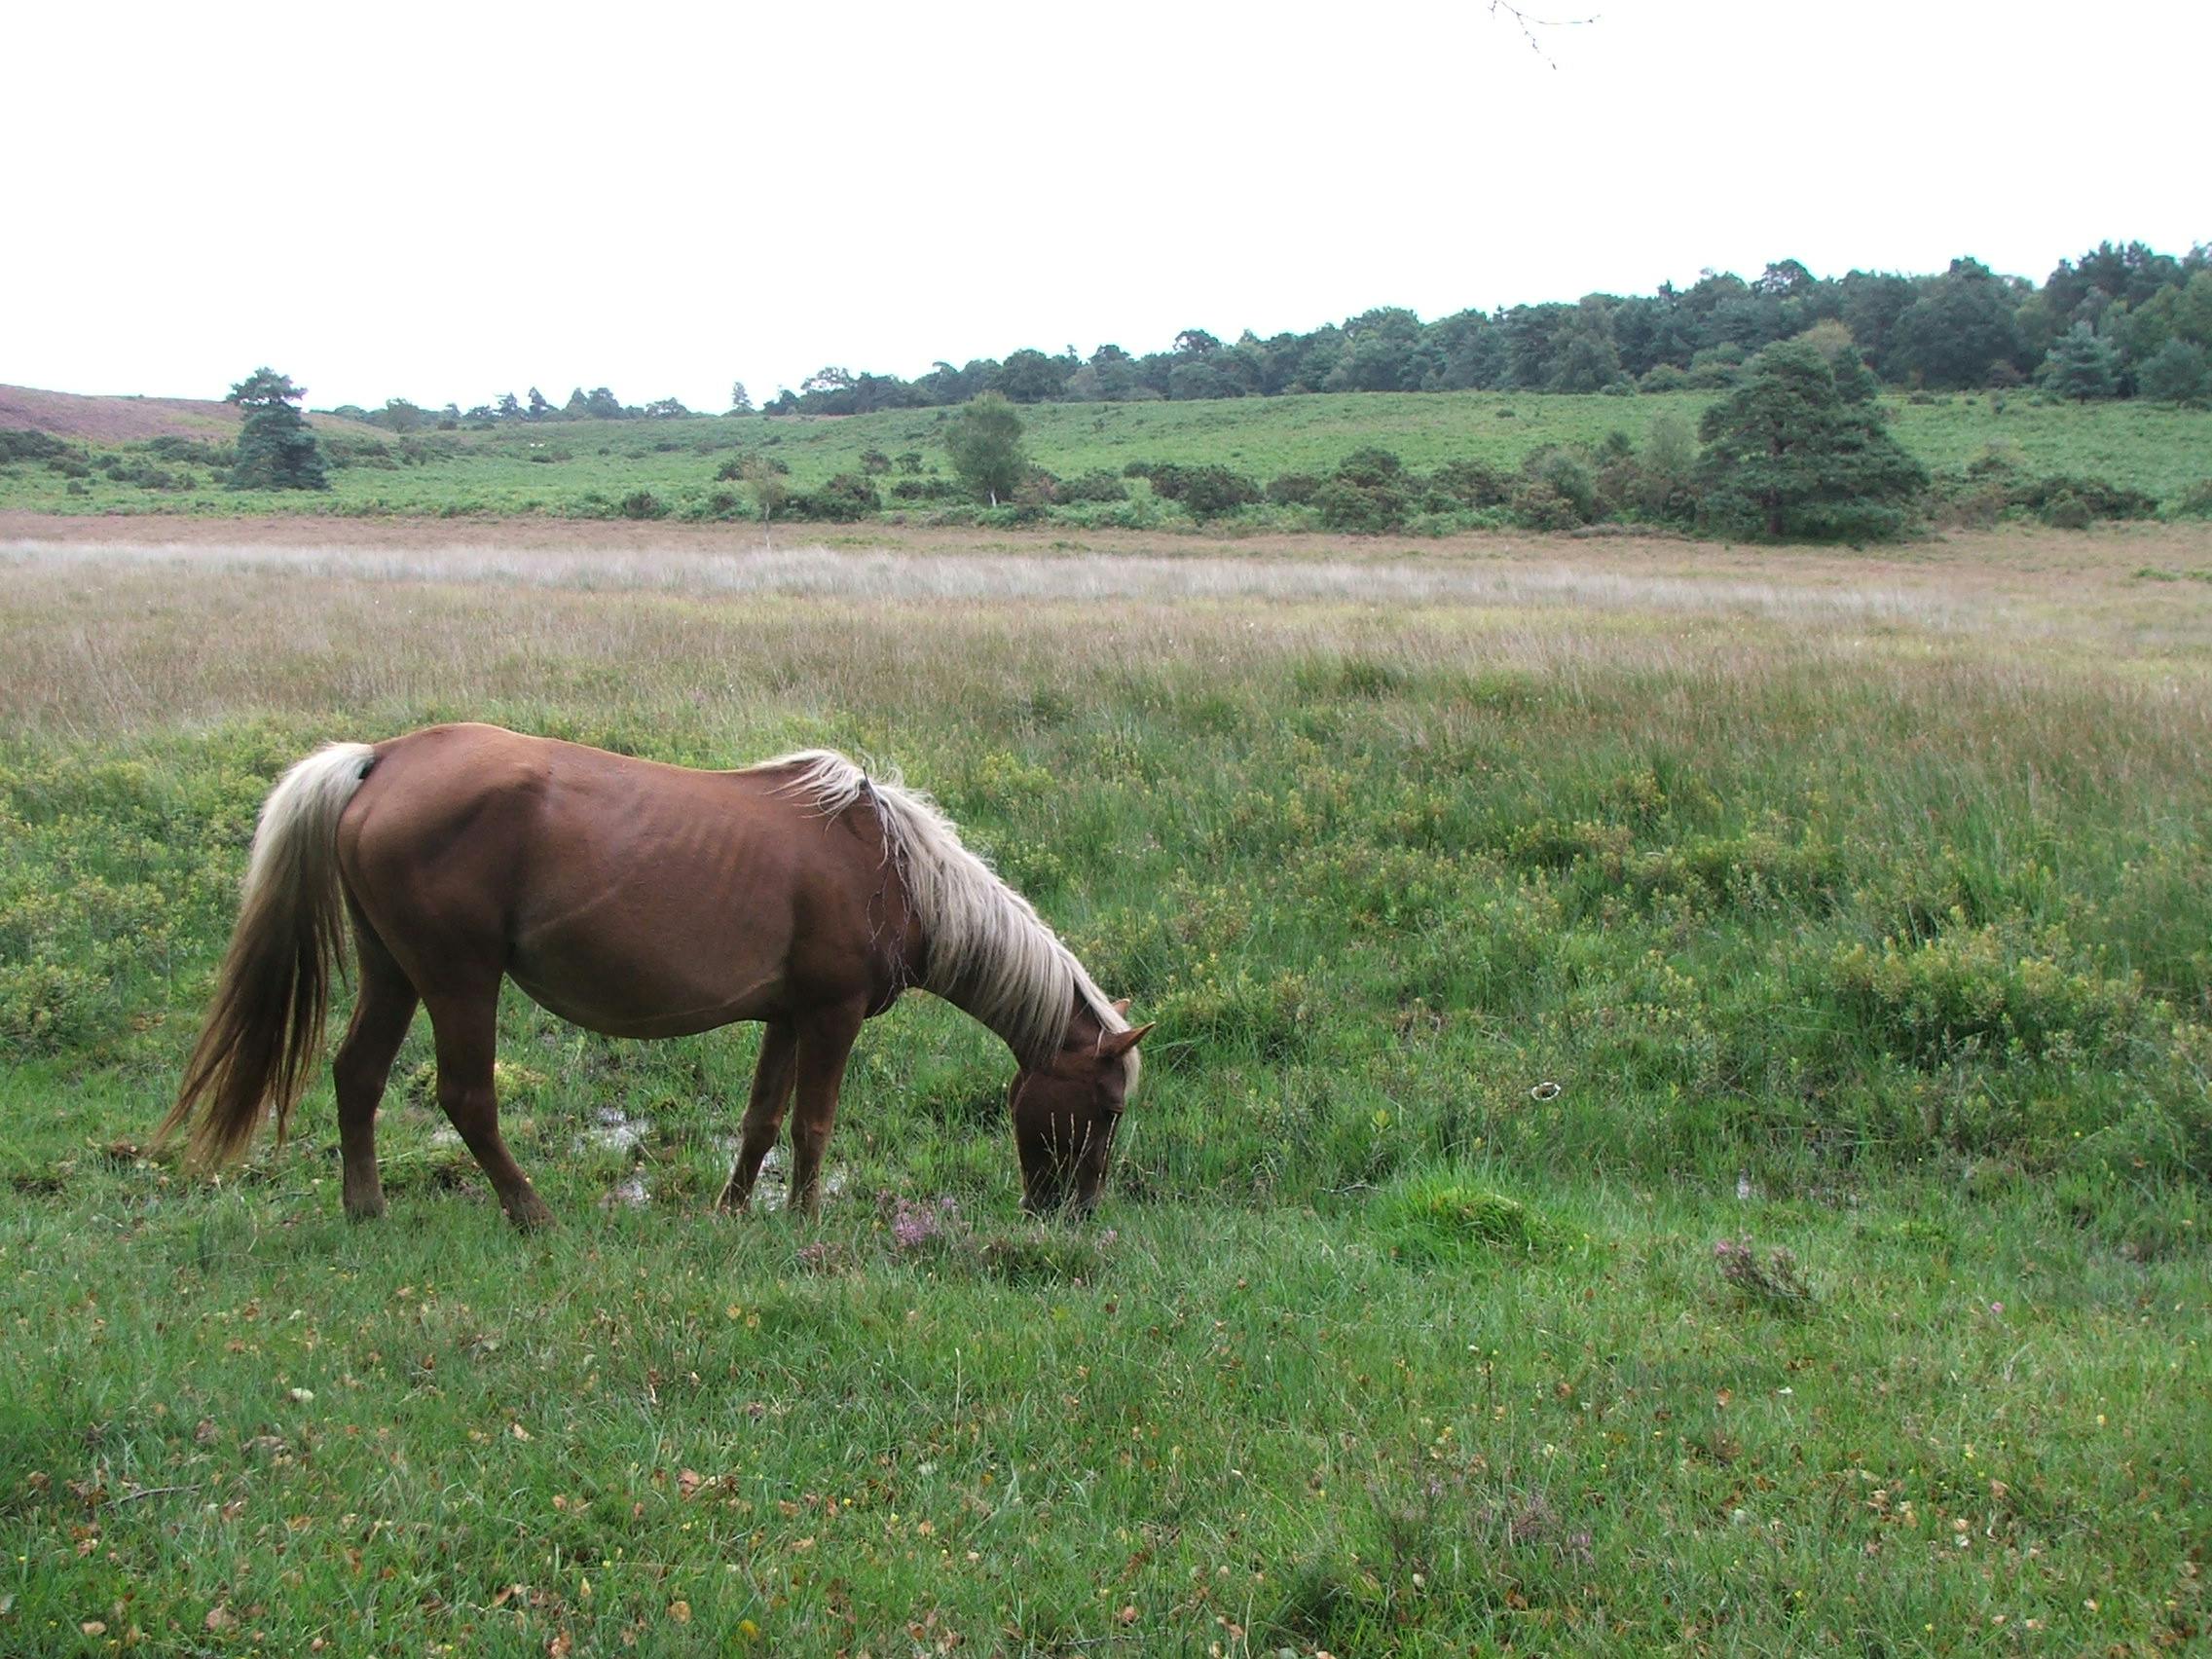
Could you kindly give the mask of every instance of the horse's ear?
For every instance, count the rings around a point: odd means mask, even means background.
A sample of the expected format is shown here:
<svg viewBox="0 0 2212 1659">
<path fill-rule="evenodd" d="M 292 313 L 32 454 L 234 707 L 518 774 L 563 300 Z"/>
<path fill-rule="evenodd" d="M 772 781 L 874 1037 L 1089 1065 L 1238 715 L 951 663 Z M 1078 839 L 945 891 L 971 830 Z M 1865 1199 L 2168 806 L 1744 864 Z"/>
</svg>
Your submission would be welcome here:
<svg viewBox="0 0 2212 1659">
<path fill-rule="evenodd" d="M 1130 999 L 1124 997 L 1113 1001 L 1111 1005 L 1116 1014 L 1125 1017 L 1130 1008 Z"/>
<path fill-rule="evenodd" d="M 1105 1035 L 1101 1042 L 1100 1051 L 1103 1056 L 1109 1058 L 1118 1058 L 1135 1047 L 1154 1028 L 1157 1022 L 1151 1022 L 1140 1027 Z"/>
</svg>

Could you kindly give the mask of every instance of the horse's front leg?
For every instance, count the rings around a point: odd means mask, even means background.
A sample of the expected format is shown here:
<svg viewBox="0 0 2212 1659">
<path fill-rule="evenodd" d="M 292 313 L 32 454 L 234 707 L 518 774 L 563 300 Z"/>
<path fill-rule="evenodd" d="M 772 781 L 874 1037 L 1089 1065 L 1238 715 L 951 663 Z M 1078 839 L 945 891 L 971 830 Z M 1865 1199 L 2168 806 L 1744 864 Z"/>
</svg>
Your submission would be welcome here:
<svg viewBox="0 0 2212 1659">
<path fill-rule="evenodd" d="M 797 1037 L 794 1026 L 778 1020 L 765 1026 L 748 1107 L 743 1120 L 741 1146 L 729 1178 L 719 1198 L 717 1207 L 725 1210 L 747 1209 L 762 1161 L 778 1137 L 793 1093 Z"/>
<path fill-rule="evenodd" d="M 819 1214 L 819 1172 L 832 1127 L 845 1068 L 866 1013 L 865 1001 L 858 999 L 816 1012 L 799 1022 L 796 1066 L 796 1119 L 793 1126 L 790 1206 L 810 1215 Z"/>
</svg>

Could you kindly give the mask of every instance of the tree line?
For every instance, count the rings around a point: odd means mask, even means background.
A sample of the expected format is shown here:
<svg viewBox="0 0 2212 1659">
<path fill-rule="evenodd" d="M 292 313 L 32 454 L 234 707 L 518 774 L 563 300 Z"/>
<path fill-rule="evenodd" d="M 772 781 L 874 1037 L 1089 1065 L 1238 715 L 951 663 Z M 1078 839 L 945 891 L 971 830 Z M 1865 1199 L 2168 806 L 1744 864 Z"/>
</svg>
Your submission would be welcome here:
<svg viewBox="0 0 2212 1659">
<path fill-rule="evenodd" d="M 1711 271 L 1686 289 L 1665 283 L 1655 294 L 1464 311 L 1426 323 L 1412 310 L 1382 307 L 1311 331 L 1224 341 L 1200 328 L 1182 331 L 1167 350 L 1139 355 L 1108 343 L 1088 356 L 1029 349 L 958 366 L 944 360 L 912 380 L 828 366 L 764 405 L 767 415 L 844 415 L 964 403 L 988 391 L 1015 403 L 1211 399 L 1320 392 L 1413 392 L 1473 389 L 1590 393 L 1728 388 L 1756 352 L 1826 322 L 1845 328 L 1869 370 L 1888 386 L 1941 390 L 2042 385 L 2068 397 L 2144 396 L 2193 402 L 2212 392 L 2212 249 L 2201 243 L 2177 257 L 2137 242 L 2104 243 L 2076 260 L 2062 260 L 2041 286 L 1962 257 L 1941 274 L 1916 276 L 1854 270 L 1841 278 L 1819 278 L 1794 259 L 1768 265 L 1755 279 Z"/>
<path fill-rule="evenodd" d="M 550 422 L 583 420 L 656 420 L 687 417 L 693 413 L 677 398 L 667 397 L 641 406 L 623 404 L 608 387 L 574 388 L 564 404 L 554 404 L 534 385 L 524 400 L 510 391 L 465 411 L 452 401 L 439 410 L 430 410 L 404 398 L 390 398 L 378 410 L 347 403 L 325 412 L 402 434 L 432 430 L 487 427 L 510 422 Z M 737 406 L 730 413 L 752 412 L 740 382 L 732 388 Z"/>
</svg>

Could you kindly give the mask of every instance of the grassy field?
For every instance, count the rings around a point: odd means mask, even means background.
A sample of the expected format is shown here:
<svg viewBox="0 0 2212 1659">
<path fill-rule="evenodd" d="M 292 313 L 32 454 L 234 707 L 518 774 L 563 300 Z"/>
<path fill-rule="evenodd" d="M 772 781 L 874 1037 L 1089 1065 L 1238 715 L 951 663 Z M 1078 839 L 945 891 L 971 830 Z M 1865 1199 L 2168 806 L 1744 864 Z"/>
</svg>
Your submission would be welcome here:
<svg viewBox="0 0 2212 1659">
<path fill-rule="evenodd" d="M 604 519 L 621 516 L 623 500 L 641 491 L 679 520 L 744 516 L 743 486 L 716 479 L 724 462 L 759 451 L 790 463 L 792 486 L 802 491 L 861 468 L 864 453 L 916 457 L 925 476 L 949 472 L 939 436 L 947 411 L 923 409 L 837 420 L 694 419 L 661 422 L 584 422 L 375 441 L 385 453 L 365 452 L 351 433 L 334 441 L 342 460 L 328 494 L 237 493 L 215 486 L 204 462 L 159 461 L 172 487 L 153 488 L 106 473 L 149 464 L 141 445 L 96 448 L 91 476 L 74 481 L 34 462 L 0 467 L 0 508 L 73 513 L 301 513 L 339 516 L 524 514 Z M 1264 481 L 1290 471 L 1324 471 L 1361 446 L 1388 447 L 1417 471 L 1463 458 L 1510 468 L 1544 445 L 1596 446 L 1616 430 L 1640 446 L 1654 422 L 1671 415 L 1693 427 L 1713 392 L 1627 397 L 1455 393 L 1311 396 L 1199 403 L 1040 406 L 1022 411 L 1031 458 L 1061 477 L 1141 461 L 1222 464 Z M 2212 473 L 2212 414 L 2136 402 L 2060 406 L 2014 394 L 1887 399 L 1899 440 L 1936 473 L 1957 473 L 1994 445 L 2029 476 L 2093 477 L 2171 504 Z M 1076 510 L 1079 515 L 1135 525 L 1188 522 L 1137 485 L 1134 501 Z M 920 503 L 908 516 L 942 510 Z"/>
<path fill-rule="evenodd" d="M 768 556 L 711 527 L 348 525 L 49 522 L 0 523 L 0 1652 L 760 1653 L 2167 1652 L 2205 1639 L 2212 1177 L 2212 535 L 2194 526 L 1960 535 L 1882 559 L 1532 537 L 1318 547 L 1309 539 L 881 532 Z M 510 994 L 500 1036 L 508 1135 L 564 1226 L 518 1237 L 434 1113 L 420 1024 L 385 1102 L 386 1223 L 343 1224 L 328 1085 L 310 1093 L 295 1140 L 215 1184 L 147 1154 L 225 939 L 253 812 L 275 772 L 314 743 L 474 717 L 701 765 L 830 743 L 929 787 L 1156 1034 L 1108 1200 L 1088 1228 L 1023 1225 L 995 1041 L 923 997 L 870 1026 L 854 1057 L 824 1219 L 713 1217 L 755 1037 L 628 1046 L 580 1035 Z"/>
</svg>

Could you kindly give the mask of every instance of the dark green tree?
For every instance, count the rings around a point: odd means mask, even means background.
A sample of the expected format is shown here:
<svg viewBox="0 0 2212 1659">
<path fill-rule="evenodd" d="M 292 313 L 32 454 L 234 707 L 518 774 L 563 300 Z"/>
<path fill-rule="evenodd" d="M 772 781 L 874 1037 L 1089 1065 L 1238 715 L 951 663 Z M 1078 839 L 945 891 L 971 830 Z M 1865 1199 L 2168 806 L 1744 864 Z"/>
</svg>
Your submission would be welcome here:
<svg viewBox="0 0 2212 1659">
<path fill-rule="evenodd" d="M 229 475 L 233 489 L 289 489 L 321 490 L 329 487 L 317 440 L 295 406 L 307 392 L 277 372 L 264 366 L 232 387 L 226 400 L 240 407 L 245 415 L 237 445 L 237 461 Z"/>
<path fill-rule="evenodd" d="M 1748 363 L 1743 383 L 1727 397 L 1707 410 L 1700 424 L 1702 515 L 1715 530 L 1773 538 L 1856 539 L 1893 535 L 1903 528 L 1910 499 L 1929 483 L 1925 469 L 1899 446 L 1872 409 L 1844 401 L 1827 358 L 1816 345 L 1791 340 L 1769 348 Z"/>
<path fill-rule="evenodd" d="M 991 388 L 1016 403 L 1031 403 L 1059 399 L 1077 365 L 1068 359 L 1056 359 L 1035 349 L 1022 349 L 1011 353 L 993 376 Z"/>
<path fill-rule="evenodd" d="M 1168 395 L 1171 400 L 1186 401 L 1229 398 L 1237 395 L 1239 388 L 1210 358 L 1198 357 L 1176 363 L 1168 377 Z"/>
<path fill-rule="evenodd" d="M 1586 299 L 1558 334 L 1549 388 L 1564 392 L 1595 392 L 1621 377 L 1623 363 L 1611 333 L 1609 313 L 1604 305 Z"/>
<path fill-rule="evenodd" d="M 1954 261 L 1899 318 L 1890 345 L 1889 374 L 1898 380 L 1917 376 L 1928 387 L 1975 388 L 1988 385 L 1993 370 L 2004 364 L 2016 368 L 2024 350 L 2015 314 L 2023 296 L 1973 259 L 1964 258 Z"/>
<path fill-rule="evenodd" d="M 2202 401 L 2212 389 L 2212 366 L 2203 348 L 2173 337 L 2140 366 L 2135 375 L 2140 395 L 2154 400 L 2179 403 Z"/>
<path fill-rule="evenodd" d="M 995 505 L 1011 497 L 1027 470 L 1021 445 L 1023 424 L 1011 403 L 1000 394 L 987 392 L 967 403 L 947 424 L 943 440 L 957 476 L 973 497 Z"/>
<path fill-rule="evenodd" d="M 731 388 L 729 414 L 742 415 L 754 413 L 754 404 L 744 383 L 740 381 L 733 381 Z"/>
<path fill-rule="evenodd" d="M 2078 323 L 2049 348 L 2041 373 L 2046 387 L 2058 395 L 2080 401 L 2116 397 L 2120 389 L 2120 355 L 2116 348 L 2097 336 L 2085 323 Z"/>
</svg>

